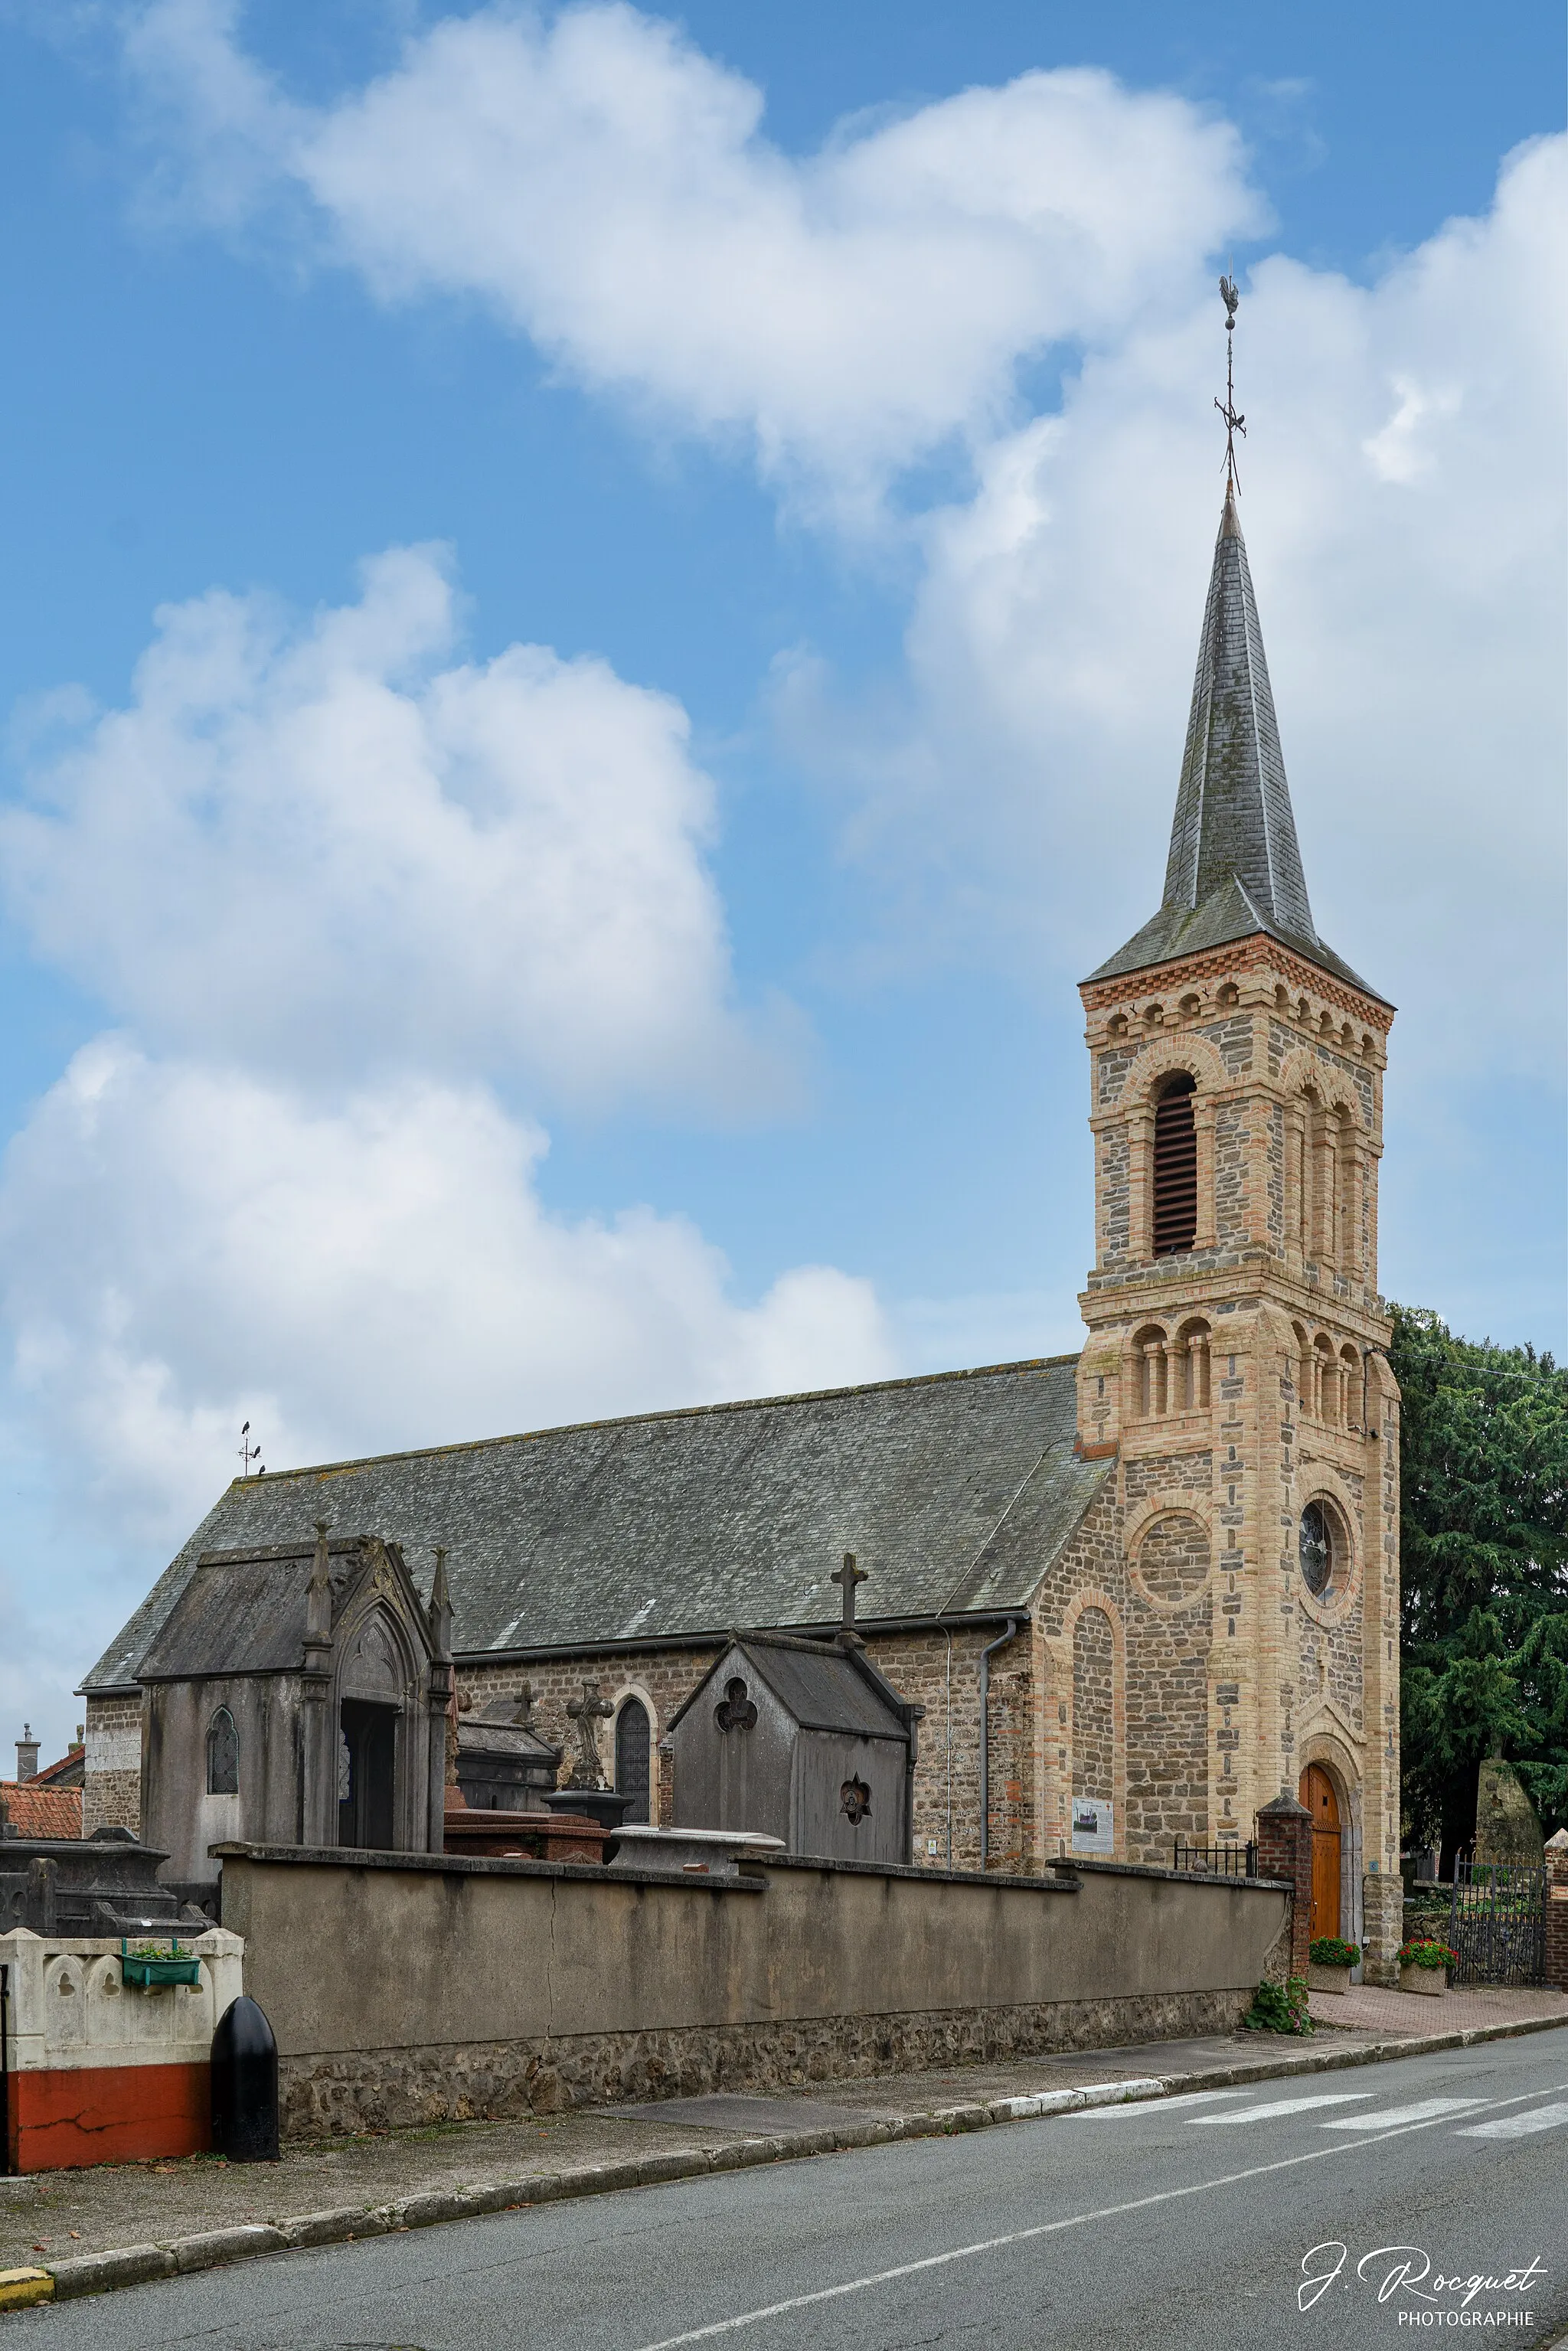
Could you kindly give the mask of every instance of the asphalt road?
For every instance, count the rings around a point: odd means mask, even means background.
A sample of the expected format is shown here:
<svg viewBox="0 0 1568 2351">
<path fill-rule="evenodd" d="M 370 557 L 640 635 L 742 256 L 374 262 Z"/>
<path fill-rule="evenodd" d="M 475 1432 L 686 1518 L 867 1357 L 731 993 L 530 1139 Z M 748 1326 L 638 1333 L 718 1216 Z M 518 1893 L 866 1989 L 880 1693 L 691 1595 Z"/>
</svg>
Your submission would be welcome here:
<svg viewBox="0 0 1568 2351">
<path fill-rule="evenodd" d="M 174 2345 L 276 2351 L 665 2351 L 697 2343 L 744 2351 L 911 2351 L 916 2346 L 982 2344 L 1004 2351 L 1098 2345 L 1118 2351 L 1352 2351 L 1437 2338 L 1544 2343 L 1568 2318 L 1568 2028 L 1441 2055 L 838 2155 L 293 2254 L 0 2319 L 0 2351 L 166 2351 Z"/>
</svg>

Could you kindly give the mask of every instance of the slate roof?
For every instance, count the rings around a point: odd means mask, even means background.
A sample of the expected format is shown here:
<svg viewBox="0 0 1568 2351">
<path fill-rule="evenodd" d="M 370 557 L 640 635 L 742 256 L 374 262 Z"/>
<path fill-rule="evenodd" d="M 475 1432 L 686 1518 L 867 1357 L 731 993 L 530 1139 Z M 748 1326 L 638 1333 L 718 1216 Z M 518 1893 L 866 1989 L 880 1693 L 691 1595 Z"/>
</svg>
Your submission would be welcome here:
<svg viewBox="0 0 1568 2351">
<path fill-rule="evenodd" d="M 313 1529 L 304 1540 L 288 1544 L 203 1551 L 172 1598 L 157 1632 L 140 1656 L 139 1676 L 149 1680 L 295 1671 L 303 1667 L 308 1588 L 315 1549 Z M 328 1546 L 334 1613 L 366 1562 L 359 1541 L 339 1540 Z M 389 1557 L 395 1565 L 396 1545 L 388 1545 Z"/>
<path fill-rule="evenodd" d="M 740 1640 L 721 1657 L 669 1720 L 671 1730 L 712 1688 L 730 1677 L 736 1658 L 743 1658 L 801 1728 L 906 1742 L 909 1729 L 899 1702 L 870 1661 L 858 1662 L 835 1644 L 753 1635 Z"/>
<path fill-rule="evenodd" d="M 148 1679 L 159 1679 L 297 1670 L 302 1666 L 308 1591 L 314 1545 L 308 1541 L 280 1549 L 204 1558 L 195 1566 L 140 1662 L 139 1671 Z"/>
<path fill-rule="evenodd" d="M 1091 981 L 1116 977 L 1262 932 L 1367 994 L 1377 993 L 1322 941 L 1314 926 L 1301 863 L 1252 582 L 1234 496 L 1228 486 L 1212 566 L 1161 908 L 1124 947 L 1090 975 Z"/>
<path fill-rule="evenodd" d="M 1075 1356 L 773 1399 L 669 1412 L 235 1480 L 86 1678 L 84 1691 L 130 1686 L 205 1552 L 279 1547 L 301 1556 L 316 1518 L 331 1520 L 334 1539 L 367 1532 L 398 1543 L 422 1597 L 428 1593 L 436 1543 L 447 1546 L 455 1655 L 591 1646 L 603 1641 L 720 1635 L 730 1629 L 835 1625 L 841 1597 L 830 1577 L 849 1549 L 871 1578 L 860 1590 L 861 1621 L 1022 1608 L 1100 1489 L 1107 1467 L 1076 1456 Z"/>
</svg>

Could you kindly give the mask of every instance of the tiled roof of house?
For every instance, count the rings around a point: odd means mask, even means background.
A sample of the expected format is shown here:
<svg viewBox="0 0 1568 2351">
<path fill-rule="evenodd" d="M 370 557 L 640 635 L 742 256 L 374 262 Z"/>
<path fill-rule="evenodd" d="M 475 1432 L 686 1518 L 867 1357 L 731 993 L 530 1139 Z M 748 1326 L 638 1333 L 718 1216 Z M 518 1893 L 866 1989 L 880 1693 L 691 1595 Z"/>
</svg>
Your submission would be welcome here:
<svg viewBox="0 0 1568 2351">
<path fill-rule="evenodd" d="M 1077 1456 L 1074 1356 L 781 1398 L 663 1413 L 256 1478 L 232 1484 L 87 1678 L 90 1692 L 131 1685 L 204 1552 L 299 1544 L 324 1517 L 337 1537 L 363 1532 L 398 1542 L 422 1598 L 428 1593 L 435 1545 L 446 1546 L 457 1656 L 837 1623 L 841 1595 L 831 1580 L 844 1551 L 854 1551 L 870 1579 L 859 1594 L 862 1622 L 1022 1608 L 1098 1491 L 1107 1468 Z"/>
<path fill-rule="evenodd" d="M 1264 932 L 1363 992 L 1376 995 L 1319 936 L 1313 921 L 1300 854 L 1253 587 L 1234 496 L 1228 488 L 1211 571 L 1161 907 L 1124 946 L 1089 977 L 1095 981 L 1132 972 Z"/>
<path fill-rule="evenodd" d="M 49 1839 L 79 1839 L 82 1833 L 82 1792 L 80 1789 L 41 1786 L 35 1780 L 20 1782 L 0 1781 L 0 1796 L 12 1827 L 21 1836 Z"/>
</svg>

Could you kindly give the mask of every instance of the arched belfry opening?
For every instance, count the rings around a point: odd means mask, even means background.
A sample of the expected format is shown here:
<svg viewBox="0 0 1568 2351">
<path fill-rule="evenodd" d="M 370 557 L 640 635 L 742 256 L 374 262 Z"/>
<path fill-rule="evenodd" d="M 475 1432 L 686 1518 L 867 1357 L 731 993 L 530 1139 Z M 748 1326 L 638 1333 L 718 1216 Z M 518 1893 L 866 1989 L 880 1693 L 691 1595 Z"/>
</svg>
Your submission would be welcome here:
<svg viewBox="0 0 1568 2351">
<path fill-rule="evenodd" d="M 1190 1250 L 1196 1239 L 1197 1217 L 1197 1147 L 1194 1110 L 1195 1081 L 1189 1072 L 1178 1071 L 1166 1080 L 1155 1102 L 1153 1197 L 1153 1251 L 1157 1258 Z"/>
</svg>

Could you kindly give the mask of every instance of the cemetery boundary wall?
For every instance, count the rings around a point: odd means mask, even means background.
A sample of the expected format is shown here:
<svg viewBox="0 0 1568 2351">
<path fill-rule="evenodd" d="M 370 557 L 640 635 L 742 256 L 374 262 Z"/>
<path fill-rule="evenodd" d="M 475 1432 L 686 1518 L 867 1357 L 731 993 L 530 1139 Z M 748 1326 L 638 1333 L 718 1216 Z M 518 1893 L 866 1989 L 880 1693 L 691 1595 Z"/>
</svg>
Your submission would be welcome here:
<svg viewBox="0 0 1568 2351">
<path fill-rule="evenodd" d="M 788 2086 L 815 2080 L 1231 2030 L 1289 1942 L 1291 1890 L 1278 1882 L 1197 1877 L 1123 1865 L 1090 1865 L 1042 1878 L 1005 1878 L 796 1860 L 768 1862 L 727 1886 L 579 1865 L 414 1855 L 356 1855 L 290 1847 L 224 1847 L 223 1921 L 246 1938 L 247 1987 L 270 2019 L 279 2047 L 284 2131 L 296 2139 L 462 2118 L 504 2118 L 584 2103 Z"/>
</svg>

